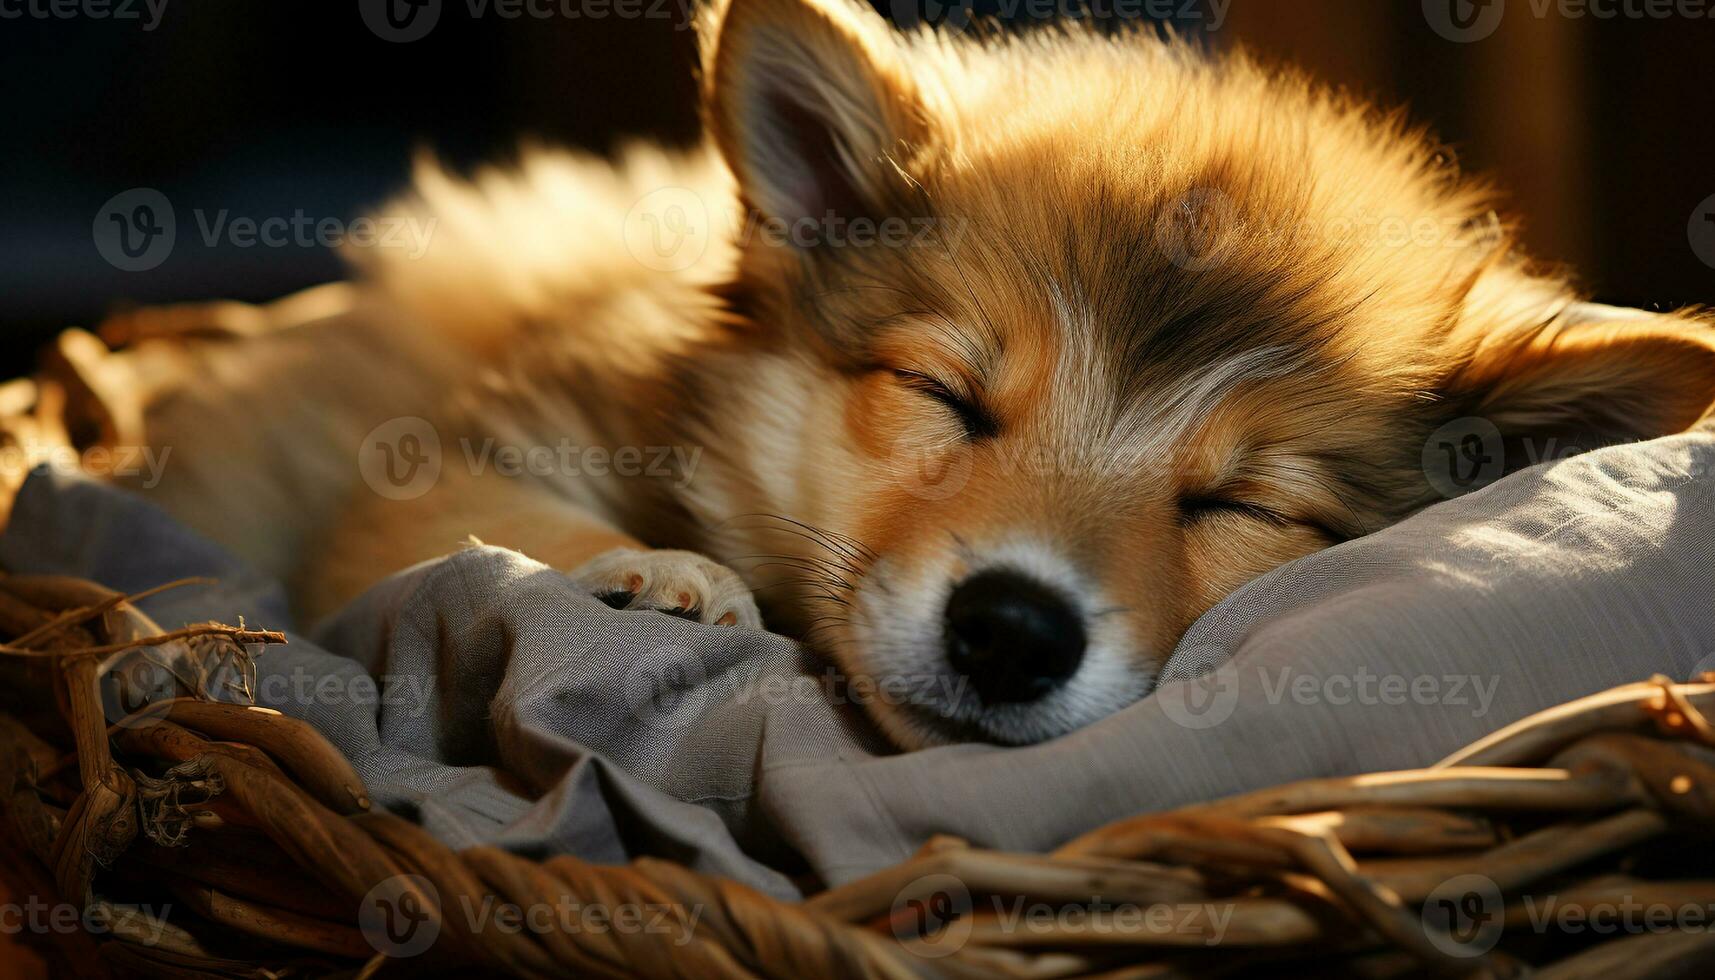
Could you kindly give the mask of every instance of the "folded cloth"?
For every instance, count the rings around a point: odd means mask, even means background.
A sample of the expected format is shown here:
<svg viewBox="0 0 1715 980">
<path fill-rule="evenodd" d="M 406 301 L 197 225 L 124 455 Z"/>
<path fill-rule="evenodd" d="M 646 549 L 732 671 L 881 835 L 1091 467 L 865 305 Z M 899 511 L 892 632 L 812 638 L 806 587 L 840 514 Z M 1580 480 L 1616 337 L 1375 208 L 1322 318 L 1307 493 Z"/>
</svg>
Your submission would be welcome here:
<svg viewBox="0 0 1715 980">
<path fill-rule="evenodd" d="M 690 623 L 658 614 L 615 612 L 575 590 L 562 575 L 514 552 L 478 546 L 405 571 L 369 591 L 309 638 L 290 633 L 280 590 L 140 500 L 103 485 L 38 471 L 25 485 L 0 546 L 0 564 L 14 571 L 77 574 L 129 592 L 193 574 L 220 578 L 218 587 L 174 590 L 142 603 L 164 627 L 213 618 L 288 629 L 292 641 L 259 657 L 258 701 L 312 722 L 354 761 L 378 804 L 413 817 L 450 845 L 494 844 L 534 856 L 567 853 L 602 862 L 655 854 L 790 897 L 811 882 L 840 883 L 903 860 L 934 833 L 956 834 L 984 847 L 1042 851 L 1110 820 L 1303 778 L 1424 766 L 1518 717 L 1657 672 L 1680 678 L 1715 667 L 1715 488 L 1715 437 L 1691 433 L 1535 466 L 1379 532 L 1281 567 L 1235 593 L 1191 627 L 1150 698 L 1052 743 L 1022 748 L 964 745 L 896 755 L 883 748 L 846 687 L 825 685 L 825 666 L 789 641 L 770 634 Z"/>
</svg>

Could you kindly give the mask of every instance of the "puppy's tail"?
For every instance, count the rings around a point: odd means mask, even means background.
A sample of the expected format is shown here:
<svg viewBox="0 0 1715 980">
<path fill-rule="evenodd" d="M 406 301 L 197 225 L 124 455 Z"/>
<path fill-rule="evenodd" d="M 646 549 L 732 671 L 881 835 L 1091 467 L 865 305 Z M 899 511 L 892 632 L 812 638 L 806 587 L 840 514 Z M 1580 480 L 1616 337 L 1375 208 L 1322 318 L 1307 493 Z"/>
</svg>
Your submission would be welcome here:
<svg viewBox="0 0 1715 980">
<path fill-rule="evenodd" d="M 491 363 L 519 341 L 549 336 L 593 354 L 618 359 L 674 346 L 693 325 L 705 321 L 711 287 L 730 280 L 736 260 L 732 230 L 736 208 L 732 178 L 712 150 L 668 151 L 642 144 L 623 148 L 613 160 L 575 152 L 526 149 L 516 166 L 484 169 L 465 179 L 453 176 L 430 157 L 417 161 L 412 192 L 386 205 L 375 217 L 377 235 L 345 252 L 361 278 L 470 355 Z M 618 303 L 631 307 L 632 315 L 603 316 Z M 637 315 L 637 305 L 649 307 L 651 315 Z"/>
</svg>

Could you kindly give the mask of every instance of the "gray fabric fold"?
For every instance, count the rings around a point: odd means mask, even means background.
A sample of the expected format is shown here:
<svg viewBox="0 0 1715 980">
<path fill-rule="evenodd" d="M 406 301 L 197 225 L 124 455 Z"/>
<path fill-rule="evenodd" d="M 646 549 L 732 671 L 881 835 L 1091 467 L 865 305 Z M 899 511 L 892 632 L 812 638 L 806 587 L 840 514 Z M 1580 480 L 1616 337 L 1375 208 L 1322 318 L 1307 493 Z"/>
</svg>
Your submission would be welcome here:
<svg viewBox="0 0 1715 980">
<path fill-rule="evenodd" d="M 259 701 L 317 725 L 356 764 L 379 804 L 412 816 L 451 845 L 495 844 L 536 856 L 565 853 L 610 863 L 650 853 L 789 897 L 815 879 L 837 884 L 904 859 L 934 833 L 953 833 L 982 846 L 1042 851 L 1113 819 L 1303 778 L 1426 765 L 1508 722 L 1576 697 L 1660 673 L 1682 678 L 1715 666 L 1715 490 L 1715 438 L 1694 433 L 1533 467 L 1383 531 L 1281 567 L 1231 596 L 1188 631 L 1155 695 L 1068 737 L 1033 747 L 959 746 L 890 755 L 855 707 L 827 697 L 820 662 L 782 637 L 606 609 L 550 569 L 505 549 L 473 548 L 403 572 L 367 593 L 324 627 L 260 657 Z M 288 627 L 279 589 L 138 499 L 104 486 L 40 471 L 26 484 L 0 548 L 6 569 L 83 575 L 128 592 L 187 575 L 216 575 L 219 587 L 163 593 L 144 606 L 165 627 L 214 618 Z"/>
</svg>

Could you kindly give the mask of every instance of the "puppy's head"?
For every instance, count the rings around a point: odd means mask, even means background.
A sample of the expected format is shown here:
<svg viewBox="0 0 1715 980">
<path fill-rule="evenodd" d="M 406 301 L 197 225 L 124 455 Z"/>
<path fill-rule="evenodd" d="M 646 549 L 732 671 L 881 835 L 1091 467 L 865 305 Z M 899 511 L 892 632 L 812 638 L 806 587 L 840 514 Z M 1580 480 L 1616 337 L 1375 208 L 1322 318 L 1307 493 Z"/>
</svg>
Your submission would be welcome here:
<svg viewBox="0 0 1715 980">
<path fill-rule="evenodd" d="M 747 206 L 736 294 L 772 356 L 753 381 L 765 397 L 749 448 L 765 500 L 802 524 L 778 539 L 802 574 L 793 604 L 847 673 L 875 682 L 872 713 L 904 745 L 972 738 L 1019 744 L 1059 735 L 1140 698 L 1188 625 L 1228 593 L 1272 567 L 1392 522 L 1447 492 L 1424 465 L 1430 434 L 1467 418 L 1517 465 L 1545 447 L 1583 448 L 1682 430 L 1703 415 L 1715 390 L 1715 356 L 1705 323 L 1658 316 L 1594 323 L 1560 283 L 1529 275 L 1484 194 L 1418 131 L 1238 56 L 1215 60 L 1153 37 L 1052 30 L 987 42 L 898 35 L 843 0 L 736 0 L 713 15 L 705 55 L 707 118 Z"/>
</svg>

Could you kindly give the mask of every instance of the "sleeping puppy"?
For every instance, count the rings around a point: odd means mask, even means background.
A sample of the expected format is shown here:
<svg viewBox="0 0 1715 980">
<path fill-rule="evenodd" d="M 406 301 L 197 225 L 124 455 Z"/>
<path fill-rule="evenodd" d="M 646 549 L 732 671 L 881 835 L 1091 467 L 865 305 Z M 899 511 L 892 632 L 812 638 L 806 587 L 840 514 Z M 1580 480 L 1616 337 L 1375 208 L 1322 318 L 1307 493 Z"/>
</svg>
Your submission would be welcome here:
<svg viewBox="0 0 1715 980">
<path fill-rule="evenodd" d="M 730 0 L 702 18 L 706 147 L 683 155 L 633 148 L 616 163 L 543 152 L 464 182 L 425 164 L 411 196 L 387 211 L 434 230 L 421 256 L 379 246 L 358 254 L 351 302 L 337 315 L 233 348 L 224 373 L 151 409 L 152 438 L 176 452 L 155 499 L 276 574 L 295 576 L 299 607 L 320 616 L 390 572 L 476 539 L 524 550 L 620 608 L 742 627 L 770 626 L 805 636 L 850 678 L 902 693 L 869 704 L 876 723 L 903 748 L 967 739 L 1023 744 L 1061 735 L 1143 697 L 1188 624 L 1236 588 L 1282 563 L 1376 529 L 1541 455 L 1675 433 L 1704 417 L 1715 389 L 1710 319 L 1596 308 L 1519 254 L 1484 185 L 1465 177 L 1424 133 L 1291 74 L 1139 33 L 1112 38 L 1074 26 L 994 38 L 901 35 L 847 0 Z"/>
</svg>

